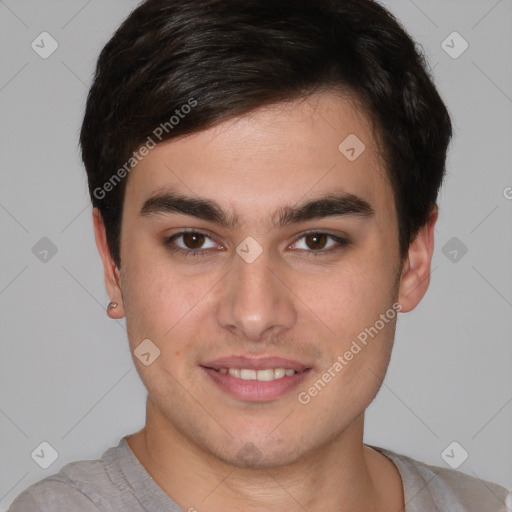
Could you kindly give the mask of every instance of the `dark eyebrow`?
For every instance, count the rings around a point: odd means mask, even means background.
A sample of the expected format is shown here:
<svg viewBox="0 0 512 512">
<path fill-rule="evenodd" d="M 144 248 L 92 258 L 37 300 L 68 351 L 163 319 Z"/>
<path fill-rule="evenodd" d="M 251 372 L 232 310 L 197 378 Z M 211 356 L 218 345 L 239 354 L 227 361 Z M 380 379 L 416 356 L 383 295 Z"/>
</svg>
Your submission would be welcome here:
<svg viewBox="0 0 512 512">
<path fill-rule="evenodd" d="M 272 216 L 274 227 L 282 227 L 295 223 L 334 216 L 348 215 L 368 218 L 374 215 L 375 211 L 371 205 L 365 200 L 349 193 L 342 193 L 338 194 L 328 194 L 295 206 L 283 207 Z M 190 197 L 172 192 L 162 192 L 151 197 L 145 201 L 139 213 L 140 216 L 175 213 L 191 216 L 222 225 L 229 229 L 235 229 L 239 224 L 238 216 L 229 216 L 216 202 L 206 199 Z"/>
<path fill-rule="evenodd" d="M 340 194 L 329 194 L 292 207 L 285 207 L 276 213 L 277 221 L 274 221 L 274 225 L 281 227 L 291 224 L 310 220 L 343 215 L 358 216 L 364 218 L 369 218 L 375 214 L 373 207 L 365 200 L 349 193 L 342 193 Z"/>
</svg>

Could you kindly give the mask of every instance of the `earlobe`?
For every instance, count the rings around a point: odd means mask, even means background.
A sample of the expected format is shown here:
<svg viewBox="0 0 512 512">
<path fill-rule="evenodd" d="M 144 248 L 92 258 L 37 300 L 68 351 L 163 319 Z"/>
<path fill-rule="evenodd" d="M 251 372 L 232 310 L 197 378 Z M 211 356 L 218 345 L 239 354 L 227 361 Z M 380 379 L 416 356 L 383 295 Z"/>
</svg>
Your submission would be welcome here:
<svg viewBox="0 0 512 512">
<path fill-rule="evenodd" d="M 107 240 L 105 226 L 100 212 L 97 208 L 93 208 L 92 214 L 94 231 L 96 243 L 103 265 L 104 271 L 104 276 L 107 292 L 111 300 L 106 309 L 107 314 L 110 318 L 117 319 L 124 317 L 124 309 L 122 303 L 121 276 L 120 272 L 112 257 Z"/>
<path fill-rule="evenodd" d="M 421 227 L 415 238 L 411 243 L 405 260 L 403 265 L 399 293 L 399 301 L 402 306 L 401 312 L 408 312 L 415 308 L 419 303 L 427 291 L 430 282 L 431 262 L 434 246 L 434 230 L 436 222 L 438 218 L 438 209 L 435 205 L 426 224 Z"/>
</svg>

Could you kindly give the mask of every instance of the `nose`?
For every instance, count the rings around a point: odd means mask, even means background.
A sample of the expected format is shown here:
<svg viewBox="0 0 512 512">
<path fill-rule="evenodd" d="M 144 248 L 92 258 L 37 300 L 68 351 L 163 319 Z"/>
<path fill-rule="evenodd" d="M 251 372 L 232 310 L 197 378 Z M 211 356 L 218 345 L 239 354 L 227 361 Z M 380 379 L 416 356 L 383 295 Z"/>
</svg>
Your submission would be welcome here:
<svg viewBox="0 0 512 512">
<path fill-rule="evenodd" d="M 262 341 L 271 337 L 275 337 L 293 327 L 297 320 L 297 311 L 293 301 L 294 296 L 283 272 L 276 268 L 271 268 L 267 251 L 265 251 L 254 261 L 249 263 L 239 256 L 235 255 L 232 269 L 223 285 L 223 289 L 217 311 L 217 320 L 220 326 L 241 338 L 253 341 Z"/>
</svg>

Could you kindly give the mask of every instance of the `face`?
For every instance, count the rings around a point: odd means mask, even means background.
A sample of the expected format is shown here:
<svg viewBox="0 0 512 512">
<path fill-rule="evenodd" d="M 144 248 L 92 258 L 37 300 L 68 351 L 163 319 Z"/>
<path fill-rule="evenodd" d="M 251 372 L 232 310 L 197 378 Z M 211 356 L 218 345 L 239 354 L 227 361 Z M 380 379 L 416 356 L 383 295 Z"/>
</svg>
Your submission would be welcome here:
<svg viewBox="0 0 512 512">
<path fill-rule="evenodd" d="M 134 355 L 134 362 L 146 388 L 155 420 L 220 460 L 235 465 L 275 466 L 289 463 L 324 447 L 355 423 L 375 396 L 389 363 L 401 290 L 397 219 L 393 197 L 368 120 L 347 98 L 333 93 L 320 93 L 305 100 L 271 106 L 199 133 L 159 144 L 131 172 L 126 189 L 121 237 L 120 294 L 132 352 L 147 338 L 151 364 L 145 365 Z"/>
</svg>

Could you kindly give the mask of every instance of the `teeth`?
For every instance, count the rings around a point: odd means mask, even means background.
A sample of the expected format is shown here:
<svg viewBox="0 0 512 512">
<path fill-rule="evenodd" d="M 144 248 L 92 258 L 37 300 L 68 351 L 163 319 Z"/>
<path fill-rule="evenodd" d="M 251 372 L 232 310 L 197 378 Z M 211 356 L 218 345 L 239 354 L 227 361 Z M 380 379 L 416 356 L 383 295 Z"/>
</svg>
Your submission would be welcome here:
<svg viewBox="0 0 512 512">
<path fill-rule="evenodd" d="M 277 378 L 281 378 L 285 376 L 286 372 L 286 370 L 282 368 L 276 368 L 274 371 L 274 376 L 277 380 Z"/>
<path fill-rule="evenodd" d="M 227 373 L 232 376 L 243 380 L 247 380 L 270 381 L 282 378 L 285 376 L 292 376 L 297 372 L 292 369 L 277 368 L 273 369 L 272 368 L 259 370 L 250 369 L 220 368 L 218 372 L 225 374 Z"/>
<path fill-rule="evenodd" d="M 253 380 L 257 379 L 257 374 L 256 370 L 248 369 L 241 369 L 240 372 L 240 378 L 243 380 Z"/>
<path fill-rule="evenodd" d="M 275 371 L 271 369 L 264 369 L 262 370 L 258 370 L 256 376 L 256 377 L 258 381 L 271 381 L 275 379 L 275 374 L 274 376 Z"/>
</svg>

